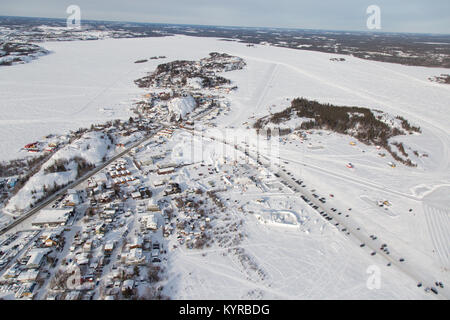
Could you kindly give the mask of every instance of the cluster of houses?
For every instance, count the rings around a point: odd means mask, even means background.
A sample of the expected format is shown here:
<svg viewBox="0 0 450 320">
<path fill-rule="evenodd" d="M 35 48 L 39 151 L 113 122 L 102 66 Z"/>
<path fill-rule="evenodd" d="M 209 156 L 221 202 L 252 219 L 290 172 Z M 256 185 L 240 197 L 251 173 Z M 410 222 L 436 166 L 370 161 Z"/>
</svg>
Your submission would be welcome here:
<svg viewBox="0 0 450 320">
<path fill-rule="evenodd" d="M 39 142 L 35 142 L 27 144 L 23 148 L 29 152 L 39 152 L 40 150 L 39 146 Z"/>
<path fill-rule="evenodd" d="M 50 275 L 50 269 L 54 267 L 55 255 L 62 250 L 65 244 L 64 231 L 65 233 L 69 220 L 75 215 L 75 208 L 81 201 L 79 192 L 75 190 L 68 190 L 67 194 L 57 199 L 52 207 L 41 209 L 35 216 L 31 222 L 31 226 L 38 230 L 34 231 L 22 231 L 8 237 L 7 240 L 2 242 L 0 248 L 0 270 L 7 268 L 1 273 L 0 282 L 0 290 L 10 294 L 12 291 L 16 299 L 32 299 L 36 292 L 36 288 L 41 286 Z"/>
<path fill-rule="evenodd" d="M 17 177 L 10 177 L 10 178 L 2 180 L 0 183 L 0 187 L 3 187 L 3 189 L 6 185 L 6 187 L 11 189 L 15 187 L 17 183 L 18 179 Z"/>
<path fill-rule="evenodd" d="M 89 178 L 85 190 L 70 190 L 50 208 L 40 210 L 33 219 L 32 226 L 37 229 L 25 246 L 9 247 L 4 251 L 0 248 L 0 268 L 8 269 L 0 275 L 8 286 L 19 284 L 21 289 L 15 290 L 17 298 L 33 297 L 36 287 L 41 288 L 45 284 L 48 298 L 79 299 L 83 295 L 80 291 L 94 293 L 100 280 L 107 288 L 101 295 L 105 299 L 120 297 L 120 287 L 123 293 L 135 287 L 138 279 L 129 269 L 161 262 L 164 258 L 164 239 L 178 230 L 179 242 L 195 243 L 204 238 L 211 219 L 198 211 L 197 203 L 191 199 L 186 199 L 186 204 L 177 210 L 178 215 L 173 215 L 171 207 L 179 205 L 175 199 L 182 194 L 182 188 L 172 176 L 180 165 L 163 161 L 170 153 L 165 144 L 173 135 L 176 127 L 171 126 L 157 132 L 154 144 L 133 149 L 128 158 L 116 161 L 106 169 Z M 206 94 L 196 89 L 196 80 L 185 84 L 175 84 L 163 75 L 158 80 L 156 84 L 160 89 L 165 86 L 169 91 L 149 93 L 144 102 L 136 105 L 143 117 L 92 126 L 90 130 L 103 131 L 117 147 L 125 147 L 140 138 L 146 131 L 155 129 L 155 118 L 164 122 L 168 113 L 167 101 L 187 93 L 195 99 L 197 107 L 192 115 L 212 120 L 218 115 L 226 104 L 220 103 L 220 97 L 211 92 L 222 89 L 229 82 L 214 73 L 218 71 L 226 71 L 244 67 L 243 60 L 227 55 L 213 54 L 191 66 L 195 69 L 204 72 L 210 83 L 206 87 L 212 91 Z M 58 287 L 56 269 L 74 266 L 80 269 L 81 287 L 76 290 Z M 26 150 L 35 152 L 43 150 L 54 151 L 59 145 L 50 143 L 43 147 L 41 142 L 25 145 Z M 163 145 L 161 152 L 154 152 L 150 159 L 139 161 L 135 159 L 142 149 L 157 150 L 158 145 Z M 180 127 L 191 129 L 194 123 L 188 119 Z M 155 197 L 145 182 L 151 183 L 159 197 Z M 147 173 L 142 171 L 141 165 L 152 167 Z M 171 219 L 177 216 L 177 224 Z"/>
<path fill-rule="evenodd" d="M 61 251 L 64 244 L 64 240 L 62 236 L 63 228 L 59 227 L 45 232 L 36 231 L 30 232 L 20 232 L 15 236 L 19 239 L 22 233 L 27 234 L 22 240 L 19 252 L 14 253 L 14 260 L 11 260 L 0 278 L 0 292 L 13 292 L 16 298 L 32 299 L 34 295 L 36 286 L 41 282 L 48 277 L 50 268 L 52 267 L 52 261 L 55 251 Z"/>
<path fill-rule="evenodd" d="M 124 279 L 123 276 L 130 267 L 145 265 L 151 261 L 159 261 L 159 242 L 157 252 L 153 248 L 158 241 L 152 241 L 152 236 L 146 234 L 147 231 L 152 233 L 158 230 L 158 220 L 155 215 L 159 207 L 154 208 L 152 212 L 146 210 L 141 214 L 136 210 L 124 207 L 123 202 L 117 202 L 104 205 L 101 212 L 91 218 L 75 236 L 70 248 L 70 254 L 64 259 L 66 264 L 74 264 L 80 268 L 83 290 L 91 293 L 98 286 L 98 280 L 102 279 L 105 289 L 100 298 L 109 299 L 118 299 L 121 291 L 124 292 L 128 287 L 133 288 L 135 280 L 131 278 Z M 129 219 L 136 219 L 139 214 L 140 229 L 144 224 L 146 229 L 139 233 L 128 236 L 129 230 Z M 110 237 L 111 232 L 118 232 L 121 236 Z M 66 299 L 73 297 L 66 292 Z"/>
<path fill-rule="evenodd" d="M 166 138 L 170 139 L 172 137 L 174 130 L 169 128 L 165 128 L 163 129 L 159 131 L 158 131 L 157 135 L 160 136 L 166 137 Z"/>
<path fill-rule="evenodd" d="M 186 248 L 192 248 L 195 243 L 201 239 L 204 238 L 206 229 L 209 225 L 211 221 L 211 218 L 205 215 L 200 214 L 198 206 L 193 198 L 188 197 L 188 193 L 195 193 L 191 190 L 183 194 L 182 198 L 173 199 L 174 205 L 178 210 L 176 218 L 176 230 L 177 240 L 180 245 L 186 244 Z"/>
<path fill-rule="evenodd" d="M 82 230 L 76 234 L 70 247 L 70 253 L 63 261 L 69 265 L 74 264 L 80 268 L 83 284 L 91 284 L 86 290 L 92 291 L 92 284 L 97 282 L 96 279 L 103 278 L 107 289 L 102 294 L 103 299 L 118 298 L 120 294 L 119 288 L 125 289 L 133 286 L 130 282 L 136 282 L 131 278 L 124 280 L 121 273 L 129 267 L 144 266 L 149 262 L 154 263 L 161 262 L 161 244 L 154 235 L 162 228 L 159 221 L 161 214 L 160 206 L 152 197 L 152 191 L 146 186 L 141 184 L 131 185 L 119 184 L 119 189 L 113 187 L 114 183 L 108 184 L 113 181 L 112 173 L 121 173 L 134 172 L 134 169 L 130 169 L 127 161 L 118 160 L 106 170 L 106 175 L 101 172 L 92 177 L 88 182 L 87 191 L 91 214 L 86 214 L 87 222 L 83 226 Z M 137 222 L 134 233 L 130 223 L 135 218 Z M 120 236 L 111 237 L 111 232 L 119 232 Z M 66 292 L 66 298 L 80 298 L 70 295 Z M 132 202 L 124 202 L 125 198 L 135 200 Z M 105 271 L 107 266 L 113 266 L 111 270 Z M 127 203 L 137 204 L 130 207 Z M 109 201 L 100 201 L 105 198 Z"/>
<path fill-rule="evenodd" d="M 49 143 L 45 145 L 45 143 L 41 143 L 37 141 L 35 142 L 29 143 L 24 146 L 23 149 L 29 152 L 39 152 L 44 151 L 49 152 L 53 152 L 58 148 L 58 144 L 54 142 L 49 142 Z"/>
<path fill-rule="evenodd" d="M 109 176 L 113 179 L 113 183 L 116 184 L 124 184 L 129 183 L 136 180 L 136 179 L 126 167 L 127 163 L 126 161 L 120 160 L 114 164 L 110 167 L 109 166 L 108 172 Z"/>
<path fill-rule="evenodd" d="M 224 89 L 218 86 L 215 90 L 219 93 L 208 93 L 196 91 L 196 88 L 187 84 L 183 86 L 170 84 L 164 84 L 171 88 L 168 92 L 152 92 L 143 96 L 143 100 L 135 104 L 135 111 L 151 121 L 163 123 L 171 119 L 173 115 L 169 107 L 171 100 L 180 97 L 192 97 L 195 102 L 195 107 L 190 116 L 182 116 L 184 122 L 192 122 L 185 125 L 191 129 L 194 123 L 188 118 L 195 119 L 211 120 L 215 119 L 220 112 L 224 109 L 230 110 L 229 104 L 224 101 L 220 93 L 226 93 L 231 89 Z M 157 133 L 158 137 L 170 139 L 173 133 L 173 128 L 166 128 Z M 156 88 L 162 88 L 159 82 Z M 209 89 L 214 91 L 214 88 Z"/>
</svg>

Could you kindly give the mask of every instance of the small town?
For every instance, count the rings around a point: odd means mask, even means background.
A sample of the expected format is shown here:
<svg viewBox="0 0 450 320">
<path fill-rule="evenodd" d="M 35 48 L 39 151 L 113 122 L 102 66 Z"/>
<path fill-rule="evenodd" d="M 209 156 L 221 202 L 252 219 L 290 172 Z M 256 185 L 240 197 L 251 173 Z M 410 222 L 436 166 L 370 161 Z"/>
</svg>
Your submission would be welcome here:
<svg viewBox="0 0 450 320">
<path fill-rule="evenodd" d="M 157 311 L 170 318 L 240 318 L 247 315 L 281 319 L 280 310 L 304 314 L 303 306 L 272 303 L 281 300 L 448 300 L 450 296 L 450 169 L 449 100 L 450 66 L 449 3 L 441 0 L 425 5 L 415 1 L 405 3 L 383 0 L 376 4 L 328 1 L 238 2 L 202 1 L 84 1 L 71 2 L 22 0 L 2 3 L 0 18 L 0 270 L 0 304 L 84 304 L 109 303 L 96 311 L 136 313 L 140 304 L 151 317 Z M 33 307 L 22 310 L 42 314 Z"/>
<path fill-rule="evenodd" d="M 229 111 L 224 95 L 231 89 L 221 85 L 205 86 L 198 76 L 204 74 L 208 84 L 215 78 L 213 69 L 232 70 L 245 66 L 244 61 L 231 56 L 212 53 L 211 57 L 193 65 L 199 70 L 191 85 L 181 86 L 163 72 L 158 74 L 154 89 L 135 104 L 135 117 L 126 122 L 118 121 L 95 125 L 64 136 L 49 136 L 46 140 L 29 143 L 23 147 L 24 152 L 43 154 L 44 161 L 65 148 L 91 149 L 82 143 L 83 138 L 104 140 L 107 147 L 98 160 L 104 163 L 113 152 L 130 149 L 128 153 L 114 161 L 73 188 L 67 190 L 33 216 L 29 228 L 0 238 L 0 292 L 13 294 L 16 299 L 78 300 L 83 299 L 168 299 L 162 292 L 169 252 L 180 247 L 193 250 L 211 246 L 215 242 L 224 247 L 238 244 L 244 235 L 238 232 L 236 219 L 227 218 L 228 222 L 220 221 L 218 212 L 223 212 L 226 208 L 216 193 L 237 187 L 245 190 L 255 184 L 249 179 L 240 176 L 256 170 L 249 167 L 244 170 L 227 163 L 216 163 L 172 161 L 173 134 L 182 130 L 184 134 L 191 135 L 195 121 L 214 127 L 213 121 L 218 115 Z M 70 161 L 57 160 L 45 170 L 56 173 L 69 171 Z M 11 194 L 20 178 L 11 177 L 4 182 L 6 199 Z M 78 160 L 77 178 L 96 166 L 90 163 L 82 166 L 86 159 Z M 193 73 L 187 62 L 182 69 L 186 75 Z M 54 192 L 66 186 L 55 184 Z M 154 124 L 161 123 L 163 128 Z"/>
</svg>

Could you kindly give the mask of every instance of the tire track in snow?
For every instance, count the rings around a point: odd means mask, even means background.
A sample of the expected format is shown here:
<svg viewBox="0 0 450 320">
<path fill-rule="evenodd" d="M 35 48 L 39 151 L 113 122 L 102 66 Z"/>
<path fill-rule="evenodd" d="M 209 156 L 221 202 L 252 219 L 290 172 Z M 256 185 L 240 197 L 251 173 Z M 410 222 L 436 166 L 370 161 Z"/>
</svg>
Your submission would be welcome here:
<svg viewBox="0 0 450 320">
<path fill-rule="evenodd" d="M 222 266 L 211 262 L 207 264 L 201 263 L 196 262 L 191 256 L 184 256 L 184 262 L 192 265 L 197 268 L 203 269 L 210 272 L 214 274 L 220 275 L 222 277 L 228 278 L 244 285 L 248 286 L 252 288 L 257 288 L 262 290 L 266 292 L 269 292 L 279 297 L 286 299 L 292 299 L 292 296 L 286 294 L 277 290 L 271 289 L 271 288 L 252 281 L 240 278 L 220 271 L 218 267 Z"/>
<path fill-rule="evenodd" d="M 239 122 L 239 119 L 244 119 L 243 114 L 249 110 L 244 105 L 252 104 L 254 103 L 256 110 L 258 110 L 265 96 L 267 96 L 268 89 L 275 76 L 278 65 L 277 63 L 271 63 L 269 68 L 266 72 L 264 76 L 261 80 L 257 88 L 253 92 L 252 96 L 247 100 L 243 100 L 242 102 L 234 101 L 234 103 L 238 102 L 242 106 L 233 112 L 237 112 L 232 119 L 228 121 L 228 124 L 234 124 Z"/>
<path fill-rule="evenodd" d="M 433 207 L 425 202 L 423 206 L 427 225 L 432 242 L 436 253 L 443 267 L 450 269 L 450 212 L 447 210 L 441 208 Z"/>
<path fill-rule="evenodd" d="M 388 255 L 378 246 L 381 244 L 371 242 L 368 236 L 360 231 L 356 231 L 355 226 L 350 227 L 349 222 L 345 223 L 336 215 L 328 210 L 328 206 L 322 204 L 315 201 L 309 193 L 303 193 L 315 204 L 326 212 L 331 218 L 340 223 L 341 226 L 349 230 L 355 238 L 357 240 L 361 243 L 365 243 L 367 247 L 376 252 L 383 258 L 394 266 L 400 271 L 417 283 L 420 282 L 425 285 L 423 286 L 432 287 L 435 280 L 433 280 L 434 275 L 430 275 L 420 270 L 415 270 L 414 268 L 410 268 L 408 264 L 404 265 L 398 259 L 402 256 L 397 252 L 391 250 L 392 255 Z M 279 171 L 279 179 L 284 181 L 293 186 L 297 187 L 290 177 Z M 229 144 L 230 142 L 214 138 L 204 134 L 204 132 L 198 133 L 196 134 L 201 134 L 201 139 L 213 139 L 220 143 Z M 440 291 L 436 299 L 448 299 L 446 289 L 444 291 Z M 263 164 L 268 170 L 272 172 L 269 168 L 270 165 L 267 163 Z M 256 156 L 251 154 L 251 157 L 255 162 Z M 237 148 L 243 153 L 244 149 Z M 298 194 L 302 194 L 301 190 Z M 377 241 L 381 242 L 379 238 Z"/>
<path fill-rule="evenodd" d="M 424 117 L 427 114 L 417 114 L 408 110 L 408 106 L 406 105 L 406 109 L 395 106 L 388 102 L 379 99 L 354 88 L 350 88 L 336 83 L 292 65 L 285 62 L 281 62 L 265 59 L 264 58 L 250 57 L 245 56 L 247 59 L 251 59 L 268 63 L 277 63 L 277 65 L 285 66 L 285 67 L 325 85 L 336 88 L 348 93 L 350 95 L 355 95 L 367 101 L 371 101 L 376 104 L 383 106 L 392 112 L 398 112 L 400 109 L 402 113 L 420 123 L 423 123 L 427 125 L 429 130 L 435 135 L 437 139 L 441 142 L 444 155 L 445 155 L 441 161 L 440 169 L 443 170 L 447 168 L 449 164 L 448 157 L 449 159 L 448 137 L 448 126 L 444 126 L 437 124 L 432 119 Z"/>
</svg>

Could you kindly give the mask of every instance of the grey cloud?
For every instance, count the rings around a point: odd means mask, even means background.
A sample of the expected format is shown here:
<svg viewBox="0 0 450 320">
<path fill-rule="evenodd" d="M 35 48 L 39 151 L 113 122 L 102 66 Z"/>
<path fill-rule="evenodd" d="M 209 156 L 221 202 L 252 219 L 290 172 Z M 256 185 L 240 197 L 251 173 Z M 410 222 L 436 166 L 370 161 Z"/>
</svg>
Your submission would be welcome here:
<svg viewBox="0 0 450 320">
<path fill-rule="evenodd" d="M 375 4 L 381 7 L 382 31 L 401 32 L 450 33 L 450 1 L 446 0 L 423 1 L 419 0 L 375 0 L 371 1 L 357 0 L 338 1 L 332 0 L 270 0 L 164 0 L 136 0 L 132 1 L 114 0 L 99 0 L 95 1 L 83 0 L 14 0 L 0 0 L 0 15 L 32 16 L 66 18 L 65 8 L 72 3 L 80 6 L 82 10 L 82 18 L 87 19 L 130 21 L 145 22 L 249 26 L 350 30 L 365 30 L 367 16 L 365 10 L 370 4 Z"/>
</svg>

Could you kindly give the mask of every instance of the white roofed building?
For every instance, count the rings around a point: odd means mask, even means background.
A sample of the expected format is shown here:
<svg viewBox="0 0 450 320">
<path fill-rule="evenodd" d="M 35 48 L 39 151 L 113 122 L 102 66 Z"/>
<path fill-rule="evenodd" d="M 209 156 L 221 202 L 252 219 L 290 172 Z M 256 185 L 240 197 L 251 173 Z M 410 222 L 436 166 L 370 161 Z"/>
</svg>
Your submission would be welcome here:
<svg viewBox="0 0 450 320">
<path fill-rule="evenodd" d="M 43 209 L 38 213 L 36 217 L 32 223 L 32 226 L 39 227 L 51 227 L 64 226 L 67 222 L 69 218 L 73 215 L 73 208 L 57 208 L 55 209 Z"/>
<path fill-rule="evenodd" d="M 160 211 L 160 207 L 155 203 L 154 199 L 150 199 L 148 202 L 147 210 L 148 208 L 148 210 L 153 212 L 156 211 Z"/>
<path fill-rule="evenodd" d="M 145 215 L 141 218 L 141 220 L 142 228 L 148 230 L 156 230 L 157 228 L 157 219 L 154 213 L 149 213 Z"/>
</svg>

